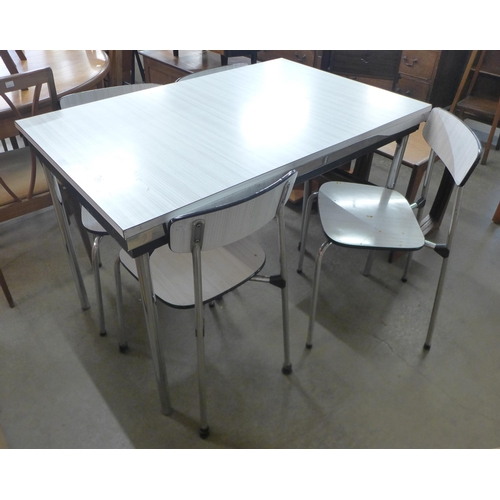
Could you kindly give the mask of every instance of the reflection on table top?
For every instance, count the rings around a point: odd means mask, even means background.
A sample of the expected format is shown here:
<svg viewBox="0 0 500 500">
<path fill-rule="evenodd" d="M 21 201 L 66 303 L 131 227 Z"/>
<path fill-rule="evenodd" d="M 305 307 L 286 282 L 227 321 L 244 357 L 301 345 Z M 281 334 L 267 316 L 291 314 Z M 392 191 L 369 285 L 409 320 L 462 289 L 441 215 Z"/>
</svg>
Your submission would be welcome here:
<svg viewBox="0 0 500 500">
<path fill-rule="evenodd" d="M 419 125 L 428 116 L 430 105 L 309 67 L 281 59 L 235 69 L 64 110 L 18 122 L 18 126 L 30 141 L 47 160 L 51 169 L 72 183 L 105 226 L 126 243 L 129 250 L 153 241 L 163 234 L 163 223 L 181 211 L 195 209 L 208 201 L 228 195 L 256 178 L 297 168 L 301 175 L 344 157 L 346 152 L 368 146 Z"/>
</svg>

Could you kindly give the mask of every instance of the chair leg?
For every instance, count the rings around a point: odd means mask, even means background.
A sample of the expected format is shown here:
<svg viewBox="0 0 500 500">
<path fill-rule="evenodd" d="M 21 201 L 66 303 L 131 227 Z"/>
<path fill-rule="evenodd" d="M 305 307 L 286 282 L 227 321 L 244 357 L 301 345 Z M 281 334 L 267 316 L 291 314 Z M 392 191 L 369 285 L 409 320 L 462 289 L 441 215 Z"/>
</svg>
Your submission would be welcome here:
<svg viewBox="0 0 500 500">
<path fill-rule="evenodd" d="M 368 254 L 367 260 L 362 274 L 367 277 L 370 276 L 371 272 L 371 268 L 374 260 L 375 252 L 374 250 L 370 250 Z"/>
<path fill-rule="evenodd" d="M 413 254 L 413 252 L 408 252 L 407 259 L 405 265 L 404 274 L 403 272 L 402 280 L 403 282 L 407 282 L 407 279 L 410 265 L 412 260 Z"/>
<path fill-rule="evenodd" d="M 94 277 L 95 289 L 98 307 L 99 318 L 100 336 L 105 336 L 106 332 L 103 301 L 102 296 L 102 289 L 101 285 L 99 268 L 100 262 L 100 258 L 99 245 L 102 235 L 95 235 L 92 250 L 92 265 Z"/>
<path fill-rule="evenodd" d="M 299 248 L 300 252 L 298 265 L 297 268 L 297 272 L 300 273 L 302 272 L 303 261 L 305 253 L 306 242 L 311 212 L 313 203 L 318 197 L 318 192 L 314 192 L 307 198 L 307 202 L 304 210 L 302 216 L 301 241 L 300 239 Z"/>
<path fill-rule="evenodd" d="M 426 339 L 424 345 L 424 350 L 430 350 L 431 346 L 431 342 L 436 320 L 440 304 L 445 278 L 448 260 L 448 258 L 443 258 L 443 261 L 441 269 L 436 292 L 432 311 L 427 334 Z"/>
<path fill-rule="evenodd" d="M 209 436 L 209 428 L 207 420 L 207 414 L 206 379 L 204 339 L 205 334 L 204 329 L 204 314 L 202 295 L 201 249 L 199 244 L 194 246 L 192 254 L 193 262 L 194 289 L 195 295 L 195 312 L 197 353 L 198 375 L 199 394 L 200 416 L 200 426 L 199 433 L 200 437 L 204 439 Z"/>
<path fill-rule="evenodd" d="M 331 241 L 325 241 L 321 246 L 319 250 L 316 258 L 314 278 L 312 292 L 311 308 L 310 312 L 308 332 L 306 346 L 310 350 L 312 347 L 312 340 L 317 304 L 318 292 L 319 286 L 319 282 L 321 267 L 322 260 L 326 251 L 332 243 Z"/>
<path fill-rule="evenodd" d="M 119 351 L 123 353 L 127 352 L 128 348 L 128 344 L 126 338 L 124 325 L 123 304 L 123 300 L 121 280 L 121 266 L 120 257 L 118 256 L 115 261 L 114 267 L 115 277 L 116 299 L 117 307 L 117 311 L 119 331 Z"/>
<path fill-rule="evenodd" d="M 455 200 L 448 235 L 446 246 L 447 252 L 445 253 L 438 252 L 436 248 L 435 250 L 443 259 L 436 292 L 432 311 L 426 338 L 424 345 L 424 349 L 429 350 L 431 346 L 431 342 L 437 316 L 442 294 L 450 251 L 454 237 L 457 222 L 460 209 L 462 194 L 462 188 L 457 188 L 455 195 Z"/>
<path fill-rule="evenodd" d="M 7 284 L 2 271 L 0 270 L 0 285 L 3 291 L 8 303 L 11 308 L 14 308 L 14 302 Z"/>
<path fill-rule="evenodd" d="M 196 314 L 197 320 L 196 319 L 197 327 L 196 333 L 197 349 L 198 379 L 199 391 L 200 417 L 200 426 L 199 433 L 200 437 L 204 439 L 209 436 L 209 427 L 207 421 L 207 406 L 205 366 L 205 359 L 204 338 L 205 334 L 204 330 L 203 305 L 197 308 Z M 199 328 L 200 324 L 202 325 L 200 330 Z"/>
<path fill-rule="evenodd" d="M 285 286 L 281 287 L 282 313 L 283 332 L 284 352 L 284 361 L 282 369 L 282 374 L 289 375 L 292 371 L 292 367 L 290 354 L 289 331 L 289 312 L 288 289 L 287 285 L 288 279 L 286 255 L 285 238 L 284 205 L 281 205 L 277 214 L 279 243 L 280 265 L 280 274 Z"/>
</svg>

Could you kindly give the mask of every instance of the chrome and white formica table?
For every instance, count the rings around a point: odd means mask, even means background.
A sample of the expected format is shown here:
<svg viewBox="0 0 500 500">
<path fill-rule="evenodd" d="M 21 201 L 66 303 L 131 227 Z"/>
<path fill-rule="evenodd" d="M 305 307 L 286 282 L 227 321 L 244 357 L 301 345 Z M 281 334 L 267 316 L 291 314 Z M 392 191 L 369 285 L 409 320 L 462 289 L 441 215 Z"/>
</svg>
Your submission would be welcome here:
<svg viewBox="0 0 500 500">
<path fill-rule="evenodd" d="M 33 147 L 44 165 L 49 179 L 56 177 L 71 185 L 79 194 L 84 205 L 137 261 L 141 290 L 163 413 L 170 413 L 170 406 L 164 361 L 158 340 L 156 307 L 149 271 L 149 251 L 166 243 L 164 224 L 174 216 L 220 200 L 259 178 L 297 169 L 301 182 L 387 143 L 398 139 L 400 144 L 387 184 L 393 188 L 401 161 L 407 135 L 425 121 L 431 109 L 430 105 L 290 61 L 278 59 L 66 109 L 18 121 L 17 126 Z M 88 305 L 77 263 L 70 251 L 70 259 L 83 307 Z M 60 222 L 67 245 L 72 248 L 65 218 L 60 214 Z"/>
</svg>

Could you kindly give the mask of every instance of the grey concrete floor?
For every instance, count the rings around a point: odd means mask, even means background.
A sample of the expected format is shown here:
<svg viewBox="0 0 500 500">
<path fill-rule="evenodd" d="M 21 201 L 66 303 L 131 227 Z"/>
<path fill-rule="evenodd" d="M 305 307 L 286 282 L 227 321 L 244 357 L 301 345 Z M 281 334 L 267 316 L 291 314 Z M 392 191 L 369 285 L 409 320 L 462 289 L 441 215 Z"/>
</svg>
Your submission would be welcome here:
<svg viewBox="0 0 500 500">
<path fill-rule="evenodd" d="M 314 254 L 323 238 L 317 217 L 313 217 L 303 275 L 295 273 L 301 207 L 286 209 L 293 374 L 281 374 L 282 346 L 279 289 L 252 282 L 231 293 L 206 312 L 206 337 L 210 439 L 199 439 L 195 341 L 192 310 L 178 311 L 159 306 L 174 414 L 161 415 L 137 283 L 124 272 L 126 318 L 131 350 L 125 355 L 118 352 L 113 265 L 119 247 L 109 236 L 102 241 L 102 277 L 108 335 L 100 338 L 91 268 L 73 223 L 71 227 L 91 305 L 88 311 L 81 310 L 52 208 L 0 225 L 0 263 L 17 305 L 12 310 L 0 295 L 0 425 L 9 448 L 477 448 L 500 448 L 500 354 L 498 264 L 500 227 L 490 221 L 500 199 L 500 152 L 491 151 L 488 166 L 479 166 L 465 189 L 461 216 L 432 348 L 428 353 L 422 349 L 441 260 L 427 248 L 416 254 L 408 283 L 400 282 L 403 260 L 390 264 L 385 253 L 378 254 L 370 278 L 361 275 L 366 253 L 333 246 L 324 259 L 314 347 L 309 351 L 305 347 Z M 269 251 L 267 270 L 275 268 L 276 228 L 271 224 L 256 236 Z M 385 160 L 376 160 L 372 180 L 382 183 L 387 171 Z M 399 183 L 403 186 L 409 172 L 402 171 Z"/>
</svg>

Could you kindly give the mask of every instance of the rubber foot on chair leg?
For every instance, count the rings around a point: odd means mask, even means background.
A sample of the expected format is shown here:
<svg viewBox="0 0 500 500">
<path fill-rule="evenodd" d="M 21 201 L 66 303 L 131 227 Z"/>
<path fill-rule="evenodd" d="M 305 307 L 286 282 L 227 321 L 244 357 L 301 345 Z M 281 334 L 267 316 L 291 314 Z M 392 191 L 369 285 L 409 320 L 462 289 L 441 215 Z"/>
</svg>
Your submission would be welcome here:
<svg viewBox="0 0 500 500">
<path fill-rule="evenodd" d="M 429 351 L 431 347 L 431 345 L 426 343 L 425 343 L 423 348 L 425 349 L 423 350 Z"/>
<path fill-rule="evenodd" d="M 407 278 L 402 278 L 401 281 L 405 283 L 407 282 Z"/>
<path fill-rule="evenodd" d="M 119 352 L 121 353 L 127 353 L 129 348 L 127 343 L 123 343 L 125 344 L 119 344 Z"/>
<path fill-rule="evenodd" d="M 306 343 L 306 348 L 310 350 L 311 348 L 312 350 L 312 344 L 308 343 Z"/>
<path fill-rule="evenodd" d="M 286 375 L 288 375 L 292 373 L 292 366 L 290 363 L 290 365 L 282 367 L 282 373 Z"/>
<path fill-rule="evenodd" d="M 103 337 L 107 335 L 107 332 L 105 331 L 102 332 L 102 331 L 99 333 L 101 337 Z"/>
<path fill-rule="evenodd" d="M 202 439 L 206 439 L 209 435 L 209 428 L 208 426 L 205 428 L 200 428 L 199 431 L 199 435 Z"/>
<path fill-rule="evenodd" d="M 302 273 L 302 269 L 297 269 L 297 273 L 300 274 Z"/>
</svg>

